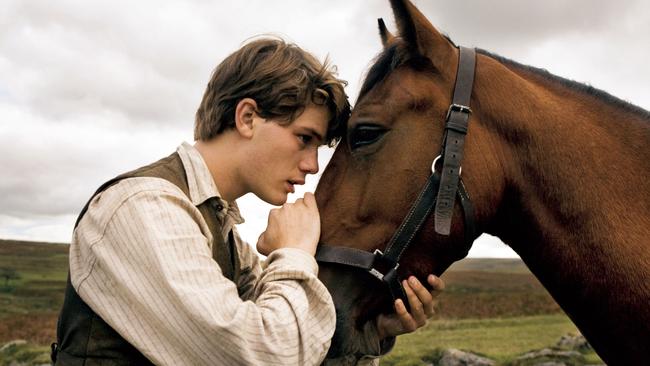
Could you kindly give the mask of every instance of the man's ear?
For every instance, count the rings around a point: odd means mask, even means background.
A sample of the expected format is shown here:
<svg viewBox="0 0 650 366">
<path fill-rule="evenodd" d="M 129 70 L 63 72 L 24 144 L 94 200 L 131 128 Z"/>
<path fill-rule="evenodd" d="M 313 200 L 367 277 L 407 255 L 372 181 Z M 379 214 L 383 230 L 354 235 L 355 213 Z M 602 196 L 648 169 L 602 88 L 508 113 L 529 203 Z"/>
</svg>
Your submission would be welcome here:
<svg viewBox="0 0 650 366">
<path fill-rule="evenodd" d="M 235 112 L 235 128 L 242 137 L 249 138 L 253 136 L 254 119 L 259 117 L 257 114 L 257 105 L 254 99 L 248 98 L 244 98 L 238 102 Z"/>
</svg>

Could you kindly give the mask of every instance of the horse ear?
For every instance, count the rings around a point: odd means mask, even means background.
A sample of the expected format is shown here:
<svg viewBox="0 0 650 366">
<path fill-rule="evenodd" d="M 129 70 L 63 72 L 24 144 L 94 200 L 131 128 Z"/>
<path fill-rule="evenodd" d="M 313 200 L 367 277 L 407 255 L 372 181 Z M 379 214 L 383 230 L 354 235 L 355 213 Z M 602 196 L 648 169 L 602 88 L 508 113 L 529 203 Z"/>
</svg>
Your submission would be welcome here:
<svg viewBox="0 0 650 366">
<path fill-rule="evenodd" d="M 391 5 L 396 21 L 400 37 L 402 37 L 413 53 L 426 56 L 433 59 L 448 53 L 453 47 L 449 41 L 441 35 L 421 12 L 408 0 L 390 0 Z"/>
<path fill-rule="evenodd" d="M 394 38 L 393 34 L 388 30 L 382 18 L 378 18 L 378 26 L 382 44 L 385 48 Z"/>
</svg>

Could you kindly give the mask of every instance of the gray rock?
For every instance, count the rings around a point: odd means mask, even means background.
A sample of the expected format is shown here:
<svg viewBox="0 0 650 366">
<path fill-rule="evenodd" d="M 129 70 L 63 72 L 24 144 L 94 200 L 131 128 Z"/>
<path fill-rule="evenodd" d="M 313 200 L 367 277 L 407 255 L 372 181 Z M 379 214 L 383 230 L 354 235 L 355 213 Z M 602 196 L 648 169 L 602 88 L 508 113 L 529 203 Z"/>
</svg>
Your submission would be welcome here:
<svg viewBox="0 0 650 366">
<path fill-rule="evenodd" d="M 545 361 L 534 365 L 539 366 L 561 366 L 565 364 L 557 359 L 566 359 L 579 358 L 583 355 L 576 351 L 564 351 L 547 348 L 541 349 L 542 350 L 528 352 L 516 358 L 519 361 L 533 360 L 537 358 L 542 358 L 551 359 L 555 361 Z"/>
<path fill-rule="evenodd" d="M 495 365 L 495 361 L 468 352 L 464 352 L 457 349 L 446 349 L 443 353 L 438 363 L 438 366 L 491 366 Z"/>
<path fill-rule="evenodd" d="M 25 340 L 14 340 L 7 343 L 0 348 L 0 352 L 4 352 L 8 350 L 13 347 L 23 345 L 27 343 Z"/>
<path fill-rule="evenodd" d="M 573 350 L 587 350 L 591 348 L 588 342 L 584 336 L 580 334 L 574 336 L 574 335 L 567 334 L 561 337 L 557 344 L 558 349 L 559 348 Z"/>
<path fill-rule="evenodd" d="M 517 357 L 517 360 L 522 360 L 539 358 L 543 357 L 556 358 L 566 358 L 579 357 L 582 355 L 576 351 L 569 351 L 553 350 L 548 348 L 544 348 L 544 349 L 536 351 L 532 351 L 524 354 L 521 356 Z"/>
</svg>

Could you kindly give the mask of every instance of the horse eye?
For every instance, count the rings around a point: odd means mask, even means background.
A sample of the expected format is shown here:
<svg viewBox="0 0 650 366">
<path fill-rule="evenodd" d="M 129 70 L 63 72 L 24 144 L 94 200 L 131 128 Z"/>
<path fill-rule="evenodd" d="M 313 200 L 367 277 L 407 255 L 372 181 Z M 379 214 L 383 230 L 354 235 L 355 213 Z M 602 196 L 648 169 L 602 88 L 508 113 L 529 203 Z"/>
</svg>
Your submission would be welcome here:
<svg viewBox="0 0 650 366">
<path fill-rule="evenodd" d="M 388 130 L 382 126 L 366 124 L 361 124 L 356 126 L 353 130 L 350 135 L 350 146 L 352 150 L 364 146 L 369 145 L 379 140 L 385 133 Z"/>
</svg>

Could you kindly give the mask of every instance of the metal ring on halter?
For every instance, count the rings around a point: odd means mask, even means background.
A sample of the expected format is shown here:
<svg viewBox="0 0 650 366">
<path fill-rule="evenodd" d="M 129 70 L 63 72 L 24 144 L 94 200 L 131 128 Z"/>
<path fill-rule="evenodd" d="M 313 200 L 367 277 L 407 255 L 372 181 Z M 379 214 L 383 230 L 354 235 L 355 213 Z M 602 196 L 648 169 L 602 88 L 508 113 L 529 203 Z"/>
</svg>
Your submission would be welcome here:
<svg viewBox="0 0 650 366">
<path fill-rule="evenodd" d="M 438 155 L 434 160 L 431 166 L 431 169 L 432 173 L 435 173 L 435 166 L 437 162 L 441 157 L 441 155 Z M 459 176 L 463 175 L 462 174 L 462 165 L 459 169 Z"/>
<path fill-rule="evenodd" d="M 390 272 L 395 271 L 399 268 L 399 263 L 396 263 L 394 267 L 392 268 L 385 274 L 382 273 L 373 267 L 368 270 L 369 273 L 380 280 L 383 281 L 385 276 L 389 274 Z M 377 249 L 376 248 L 373 254 L 377 257 L 381 257 L 380 258 L 384 256 L 384 254 L 381 250 Z"/>
</svg>

